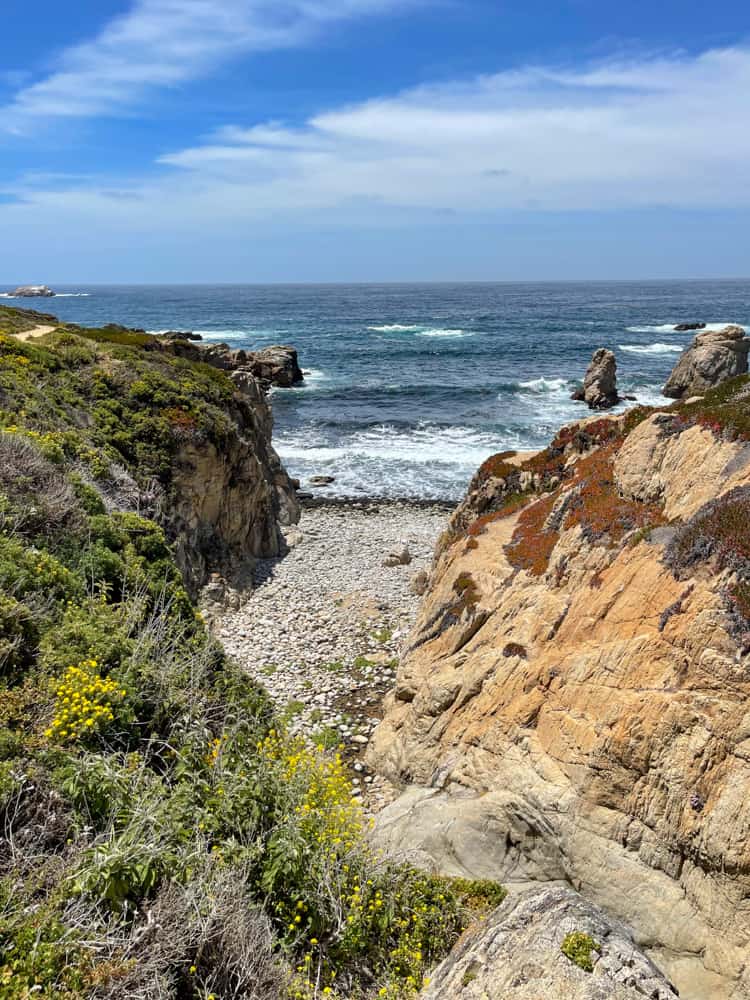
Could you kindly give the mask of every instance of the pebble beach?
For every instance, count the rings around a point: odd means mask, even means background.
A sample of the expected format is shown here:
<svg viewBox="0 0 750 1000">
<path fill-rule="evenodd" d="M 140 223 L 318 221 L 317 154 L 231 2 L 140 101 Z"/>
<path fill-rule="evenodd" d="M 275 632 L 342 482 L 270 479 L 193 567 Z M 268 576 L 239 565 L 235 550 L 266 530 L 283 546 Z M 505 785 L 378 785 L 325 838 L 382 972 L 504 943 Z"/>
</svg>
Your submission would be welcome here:
<svg viewBox="0 0 750 1000">
<path fill-rule="evenodd" d="M 279 559 L 260 560 L 254 570 L 254 591 L 238 610 L 226 612 L 216 624 L 216 633 L 227 652 L 267 689 L 290 730 L 326 746 L 342 745 L 360 796 L 372 812 L 382 806 L 389 792 L 367 771 L 362 759 L 372 733 L 381 716 L 381 701 L 394 682 L 399 654 L 413 624 L 420 600 L 412 585 L 417 574 L 430 569 L 434 545 L 447 520 L 448 507 L 399 501 L 325 502 L 304 508 L 299 525 L 285 530 L 289 552 Z"/>
</svg>

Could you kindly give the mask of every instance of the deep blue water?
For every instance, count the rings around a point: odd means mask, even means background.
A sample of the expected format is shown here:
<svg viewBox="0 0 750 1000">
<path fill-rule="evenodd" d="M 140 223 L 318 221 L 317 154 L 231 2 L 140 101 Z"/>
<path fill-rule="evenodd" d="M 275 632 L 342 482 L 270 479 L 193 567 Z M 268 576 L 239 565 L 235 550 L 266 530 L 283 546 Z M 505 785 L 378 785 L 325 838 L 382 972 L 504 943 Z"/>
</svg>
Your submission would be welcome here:
<svg viewBox="0 0 750 1000">
<path fill-rule="evenodd" d="M 589 412 L 567 398 L 597 346 L 612 347 L 618 358 L 620 388 L 651 404 L 659 398 L 659 389 L 692 334 L 677 334 L 672 326 L 685 321 L 750 324 L 750 281 L 698 281 L 690 282 L 542 283 L 297 286 L 85 286 L 57 289 L 72 294 L 26 303 L 82 325 L 115 322 L 151 330 L 181 329 L 201 332 L 204 338 L 252 348 L 279 342 L 296 345 L 303 369 L 309 371 L 304 388 L 274 391 L 275 442 L 291 473 L 302 478 L 321 473 L 335 475 L 337 493 L 456 498 L 461 495 L 473 471 L 487 455 L 504 448 L 535 448 L 545 444 L 562 423 Z"/>
</svg>

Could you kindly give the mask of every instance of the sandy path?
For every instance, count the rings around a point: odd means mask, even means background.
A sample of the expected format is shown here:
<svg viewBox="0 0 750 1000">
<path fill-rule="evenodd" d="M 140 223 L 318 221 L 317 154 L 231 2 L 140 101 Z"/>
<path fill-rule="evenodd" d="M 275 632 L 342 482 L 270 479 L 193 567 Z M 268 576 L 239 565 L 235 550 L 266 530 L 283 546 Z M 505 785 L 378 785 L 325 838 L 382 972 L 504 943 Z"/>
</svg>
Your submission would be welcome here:
<svg viewBox="0 0 750 1000">
<path fill-rule="evenodd" d="M 28 330 L 14 333 L 13 335 L 20 341 L 27 341 L 35 338 L 40 337 L 57 329 L 57 325 L 39 325 Z"/>
</svg>

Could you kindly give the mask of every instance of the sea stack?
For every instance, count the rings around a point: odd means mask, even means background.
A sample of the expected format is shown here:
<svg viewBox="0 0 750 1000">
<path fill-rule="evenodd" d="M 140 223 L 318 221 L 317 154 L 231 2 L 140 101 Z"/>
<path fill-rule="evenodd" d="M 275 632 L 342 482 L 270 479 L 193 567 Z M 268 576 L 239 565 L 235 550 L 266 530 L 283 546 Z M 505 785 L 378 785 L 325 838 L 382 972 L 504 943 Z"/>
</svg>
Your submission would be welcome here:
<svg viewBox="0 0 750 1000">
<path fill-rule="evenodd" d="M 748 354 L 750 342 L 741 326 L 730 325 L 720 330 L 710 330 L 697 335 L 688 349 L 682 354 L 663 389 L 663 394 L 670 398 L 678 399 L 701 394 L 728 379 L 748 372 Z"/>
<path fill-rule="evenodd" d="M 576 390 L 571 397 L 575 400 L 586 402 L 590 409 L 598 410 L 612 408 L 619 400 L 616 382 L 616 359 L 613 352 L 604 348 L 599 348 L 594 354 L 585 375 L 582 389 Z"/>
</svg>

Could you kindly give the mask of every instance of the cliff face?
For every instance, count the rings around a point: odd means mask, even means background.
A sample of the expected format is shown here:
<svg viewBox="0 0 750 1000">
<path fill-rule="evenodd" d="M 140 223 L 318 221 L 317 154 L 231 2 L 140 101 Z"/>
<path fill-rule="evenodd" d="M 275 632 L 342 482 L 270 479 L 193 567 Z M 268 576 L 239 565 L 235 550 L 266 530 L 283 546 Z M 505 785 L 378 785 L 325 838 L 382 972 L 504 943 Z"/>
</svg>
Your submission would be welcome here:
<svg viewBox="0 0 750 1000">
<path fill-rule="evenodd" d="M 282 545 L 278 526 L 297 523 L 300 512 L 295 490 L 271 443 L 272 417 L 266 395 L 256 379 L 246 376 L 235 381 L 236 391 L 227 410 L 231 420 L 229 431 L 219 443 L 210 440 L 184 441 L 175 456 L 166 521 L 169 535 L 176 540 L 176 559 L 187 579 L 199 586 L 212 570 L 233 578 L 238 571 L 245 571 L 253 558 L 267 558 L 280 554 Z"/>
<path fill-rule="evenodd" d="M 661 412 L 638 411 L 565 429 L 546 452 L 526 460 L 506 454 L 484 464 L 440 544 L 430 586 L 370 754 L 372 764 L 405 789 L 400 799 L 380 816 L 377 836 L 390 845 L 416 853 L 446 872 L 496 878 L 510 884 L 561 879 L 627 923 L 687 998 L 750 997 L 750 626 L 750 414 L 747 379 L 740 378 L 696 401 Z"/>
</svg>

